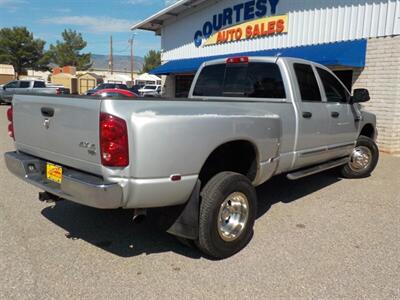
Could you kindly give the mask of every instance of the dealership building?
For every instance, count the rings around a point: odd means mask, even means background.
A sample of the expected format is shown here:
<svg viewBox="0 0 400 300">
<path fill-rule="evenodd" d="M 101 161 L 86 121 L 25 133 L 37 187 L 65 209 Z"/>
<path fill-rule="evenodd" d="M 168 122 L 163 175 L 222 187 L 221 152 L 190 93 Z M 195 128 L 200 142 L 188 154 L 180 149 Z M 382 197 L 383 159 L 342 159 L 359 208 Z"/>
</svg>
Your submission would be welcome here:
<svg viewBox="0 0 400 300">
<path fill-rule="evenodd" d="M 364 106 L 377 115 L 379 135 L 378 141 L 381 149 L 386 152 L 400 154 L 400 0 L 181 0 L 132 27 L 133 31 L 137 29 L 152 31 L 161 36 L 162 65 L 151 73 L 158 75 L 165 75 L 165 94 L 170 97 L 184 97 L 188 95 L 190 86 L 196 72 L 202 63 L 211 59 L 239 56 L 286 56 L 302 58 L 318 62 L 331 68 L 349 89 L 360 88 L 369 88 L 372 100 Z"/>
</svg>

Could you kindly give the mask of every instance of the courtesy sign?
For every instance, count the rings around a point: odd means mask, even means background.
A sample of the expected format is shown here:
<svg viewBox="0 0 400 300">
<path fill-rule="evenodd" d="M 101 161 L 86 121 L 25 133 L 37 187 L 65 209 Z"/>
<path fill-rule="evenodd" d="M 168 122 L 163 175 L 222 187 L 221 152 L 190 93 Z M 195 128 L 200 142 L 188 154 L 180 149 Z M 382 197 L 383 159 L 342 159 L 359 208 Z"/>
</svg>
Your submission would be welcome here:
<svg viewBox="0 0 400 300">
<path fill-rule="evenodd" d="M 288 15 L 283 15 L 281 16 L 275 16 L 262 18 L 255 20 L 230 27 L 222 30 L 214 34 L 205 41 L 204 46 L 207 46 L 232 42 L 244 40 L 269 36 L 275 35 L 288 32 Z"/>
</svg>

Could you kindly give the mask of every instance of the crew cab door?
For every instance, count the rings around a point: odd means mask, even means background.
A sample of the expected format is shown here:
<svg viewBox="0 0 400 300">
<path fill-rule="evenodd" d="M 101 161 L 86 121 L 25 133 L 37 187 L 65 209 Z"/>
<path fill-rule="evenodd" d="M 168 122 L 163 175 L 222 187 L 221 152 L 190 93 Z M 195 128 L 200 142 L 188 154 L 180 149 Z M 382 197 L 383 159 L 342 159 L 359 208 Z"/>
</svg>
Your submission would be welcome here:
<svg viewBox="0 0 400 300">
<path fill-rule="evenodd" d="M 326 160 L 328 139 L 329 133 L 328 111 L 326 103 L 323 99 L 317 79 L 315 69 L 311 64 L 303 63 L 294 63 L 293 68 L 295 76 L 294 81 L 295 93 L 295 99 L 298 110 L 298 136 L 297 140 L 295 168 L 300 168 L 310 165 L 317 164 Z"/>
<path fill-rule="evenodd" d="M 31 81 L 19 81 L 19 85 L 17 89 L 15 89 L 15 92 L 20 93 L 26 93 L 30 91 L 31 91 Z"/>
<path fill-rule="evenodd" d="M 352 104 L 350 104 L 350 94 L 345 87 L 330 71 L 317 67 L 317 71 L 323 88 L 322 94 L 326 101 L 326 104 L 329 116 L 329 121 L 326 122 L 329 123 L 328 154 L 330 158 L 341 157 L 349 155 L 354 147 L 354 144 L 357 139 L 358 129 L 358 123 L 356 120 L 357 115 Z"/>
</svg>

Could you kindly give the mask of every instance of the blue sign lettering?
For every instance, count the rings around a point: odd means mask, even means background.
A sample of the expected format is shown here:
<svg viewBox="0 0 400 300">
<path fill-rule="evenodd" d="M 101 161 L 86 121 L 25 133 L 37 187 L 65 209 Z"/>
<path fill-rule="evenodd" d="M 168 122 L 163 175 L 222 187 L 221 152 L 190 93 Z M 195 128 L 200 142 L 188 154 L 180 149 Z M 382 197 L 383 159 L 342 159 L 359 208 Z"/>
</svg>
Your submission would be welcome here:
<svg viewBox="0 0 400 300">
<path fill-rule="evenodd" d="M 217 14 L 212 17 L 212 21 L 205 22 L 201 30 L 196 31 L 194 38 L 194 42 L 196 47 L 200 47 L 202 43 L 203 38 L 209 38 L 215 31 L 219 31 L 221 28 L 230 26 L 237 23 L 263 17 L 267 15 L 268 11 L 268 5 L 269 3 L 271 15 L 276 14 L 278 3 L 279 5 L 280 0 L 252 0 L 241 4 L 238 4 L 232 7 L 225 8 L 221 13 Z"/>
</svg>

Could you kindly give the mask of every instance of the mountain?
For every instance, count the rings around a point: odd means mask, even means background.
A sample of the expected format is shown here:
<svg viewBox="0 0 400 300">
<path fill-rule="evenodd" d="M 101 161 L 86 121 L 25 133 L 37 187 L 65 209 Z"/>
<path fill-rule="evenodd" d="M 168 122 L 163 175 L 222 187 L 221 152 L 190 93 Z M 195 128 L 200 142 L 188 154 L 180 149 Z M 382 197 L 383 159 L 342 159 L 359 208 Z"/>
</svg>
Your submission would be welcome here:
<svg viewBox="0 0 400 300">
<path fill-rule="evenodd" d="M 122 71 L 129 72 L 130 70 L 130 56 L 124 55 L 114 55 L 113 58 L 114 71 Z M 108 55 L 104 55 L 92 54 L 91 57 L 93 64 L 91 68 L 91 70 L 108 70 L 108 63 L 109 57 Z M 143 66 L 144 61 L 143 57 L 140 57 L 134 56 L 134 70 L 137 72 L 141 71 Z"/>
</svg>

